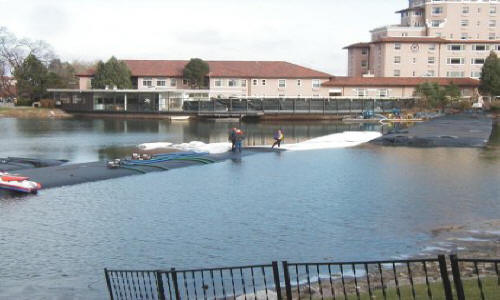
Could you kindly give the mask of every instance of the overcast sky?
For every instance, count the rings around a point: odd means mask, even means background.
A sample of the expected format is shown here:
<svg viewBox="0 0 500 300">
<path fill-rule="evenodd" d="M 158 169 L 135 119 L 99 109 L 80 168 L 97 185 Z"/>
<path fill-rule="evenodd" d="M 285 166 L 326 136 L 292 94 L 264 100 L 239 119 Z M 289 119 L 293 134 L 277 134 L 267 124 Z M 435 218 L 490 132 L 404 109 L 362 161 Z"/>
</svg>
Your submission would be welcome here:
<svg viewBox="0 0 500 300">
<path fill-rule="evenodd" d="M 345 75 L 347 67 L 347 51 L 341 48 L 351 43 L 370 40 L 369 30 L 379 26 L 399 23 L 399 17 L 394 12 L 407 6 L 407 0 L 244 0 L 133 0 L 63 0 L 0 0 L 0 26 L 5 26 L 17 36 L 44 40 L 51 44 L 57 54 L 64 60 L 85 60 L 106 59 L 113 55 L 122 59 L 186 59 L 197 57 L 208 60 L 285 60 L 337 75 Z"/>
</svg>

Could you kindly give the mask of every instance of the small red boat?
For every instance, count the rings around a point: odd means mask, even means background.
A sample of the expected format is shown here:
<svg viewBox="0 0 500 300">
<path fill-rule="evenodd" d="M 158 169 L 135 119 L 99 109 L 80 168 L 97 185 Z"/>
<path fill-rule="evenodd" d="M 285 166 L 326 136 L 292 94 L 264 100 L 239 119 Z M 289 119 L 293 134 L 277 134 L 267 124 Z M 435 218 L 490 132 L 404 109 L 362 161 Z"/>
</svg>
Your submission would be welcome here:
<svg viewBox="0 0 500 300">
<path fill-rule="evenodd" d="M 28 177 L 13 175 L 6 173 L 0 173 L 0 189 L 18 192 L 35 194 L 42 188 L 41 184 L 33 181 L 30 181 Z"/>
</svg>

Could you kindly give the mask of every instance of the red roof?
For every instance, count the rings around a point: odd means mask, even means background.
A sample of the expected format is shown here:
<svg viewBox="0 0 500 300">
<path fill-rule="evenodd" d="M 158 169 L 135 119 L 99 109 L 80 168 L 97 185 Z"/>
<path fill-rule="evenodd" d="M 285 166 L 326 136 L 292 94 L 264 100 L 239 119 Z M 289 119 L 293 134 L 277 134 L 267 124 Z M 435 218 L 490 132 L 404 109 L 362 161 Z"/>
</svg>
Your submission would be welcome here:
<svg viewBox="0 0 500 300">
<path fill-rule="evenodd" d="M 266 78 L 331 78 L 330 74 L 318 71 L 287 62 L 281 61 L 207 61 L 210 68 L 209 77 Z M 132 76 L 144 77 L 148 76 L 177 77 L 182 77 L 184 66 L 189 62 L 186 60 L 124 60 L 132 72 Z M 79 77 L 93 76 L 94 70 L 91 69 L 86 72 L 78 74 Z"/>
<path fill-rule="evenodd" d="M 343 48 L 343 49 L 356 48 L 369 48 L 369 47 L 371 43 L 367 42 L 362 42 L 358 43 L 352 44 Z"/>
<path fill-rule="evenodd" d="M 329 82 L 325 82 L 321 85 L 328 87 L 351 86 L 373 86 L 386 87 L 409 86 L 416 86 L 422 83 L 429 82 L 435 82 L 441 85 L 446 85 L 453 83 L 458 86 L 479 87 L 479 80 L 469 78 L 465 78 L 421 77 L 332 77 Z"/>
</svg>

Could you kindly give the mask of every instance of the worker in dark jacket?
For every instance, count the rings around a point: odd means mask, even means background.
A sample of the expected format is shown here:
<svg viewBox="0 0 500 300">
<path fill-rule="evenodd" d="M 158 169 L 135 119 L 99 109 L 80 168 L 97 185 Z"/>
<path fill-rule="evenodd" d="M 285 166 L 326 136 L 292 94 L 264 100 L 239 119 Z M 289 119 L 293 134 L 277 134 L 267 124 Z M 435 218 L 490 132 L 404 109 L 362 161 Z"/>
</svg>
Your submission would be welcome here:
<svg viewBox="0 0 500 300">
<path fill-rule="evenodd" d="M 236 149 L 236 128 L 232 128 L 229 133 L 229 135 L 228 140 L 232 142 L 231 151 L 233 151 L 233 153 Z"/>
<path fill-rule="evenodd" d="M 272 146 L 273 149 L 276 145 L 280 148 L 281 143 L 284 139 L 284 135 L 282 130 L 280 129 L 274 133 L 273 137 L 275 141 Z"/>
<path fill-rule="evenodd" d="M 236 129 L 235 133 L 236 135 L 235 150 L 239 150 L 237 151 L 240 152 L 242 151 L 242 143 L 245 138 L 244 133 L 241 129 Z"/>
</svg>

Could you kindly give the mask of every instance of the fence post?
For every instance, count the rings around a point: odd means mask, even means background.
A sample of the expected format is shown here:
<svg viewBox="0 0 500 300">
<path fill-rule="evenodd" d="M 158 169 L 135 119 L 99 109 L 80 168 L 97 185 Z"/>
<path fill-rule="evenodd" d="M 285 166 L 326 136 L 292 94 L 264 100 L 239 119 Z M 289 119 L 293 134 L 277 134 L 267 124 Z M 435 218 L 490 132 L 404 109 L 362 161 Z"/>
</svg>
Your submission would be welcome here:
<svg viewBox="0 0 500 300">
<path fill-rule="evenodd" d="M 466 300 L 462 282 L 460 272 L 457 255 L 453 254 L 451 256 L 450 254 L 450 259 L 453 277 L 454 282 L 457 296 L 458 300 Z"/>
<path fill-rule="evenodd" d="M 289 272 L 288 265 L 287 261 L 283 261 L 282 263 L 284 275 L 285 283 L 286 295 L 286 299 L 288 300 L 292 300 L 292 293 L 291 288 L 290 277 Z"/>
<path fill-rule="evenodd" d="M 278 267 L 278 263 L 275 261 L 273 261 L 272 263 L 274 282 L 278 300 L 283 300 L 281 292 L 280 277 Z"/>
<path fill-rule="evenodd" d="M 326 100 L 324 97 L 323 102 L 323 116 L 326 112 Z"/>
<path fill-rule="evenodd" d="M 155 273 L 156 277 L 157 288 L 158 296 L 158 300 L 164 300 L 166 299 L 165 296 L 163 283 L 162 274 L 160 271 L 156 271 Z"/>
<path fill-rule="evenodd" d="M 311 113 L 312 101 L 311 97 L 310 99 L 309 97 L 309 113 Z"/>
<path fill-rule="evenodd" d="M 113 293 L 111 288 L 111 284 L 107 268 L 104 268 L 106 282 L 110 298 L 110 300 L 111 300 L 115 299 L 113 297 Z"/>
<path fill-rule="evenodd" d="M 179 288 L 178 287 L 177 273 L 175 269 L 176 268 L 171 268 L 172 283 L 174 288 L 175 298 L 176 300 L 180 300 Z"/>
<path fill-rule="evenodd" d="M 440 271 L 441 276 L 446 300 L 453 300 L 452 291 L 447 269 L 446 260 L 444 255 L 438 255 L 438 259 Z"/>
</svg>

